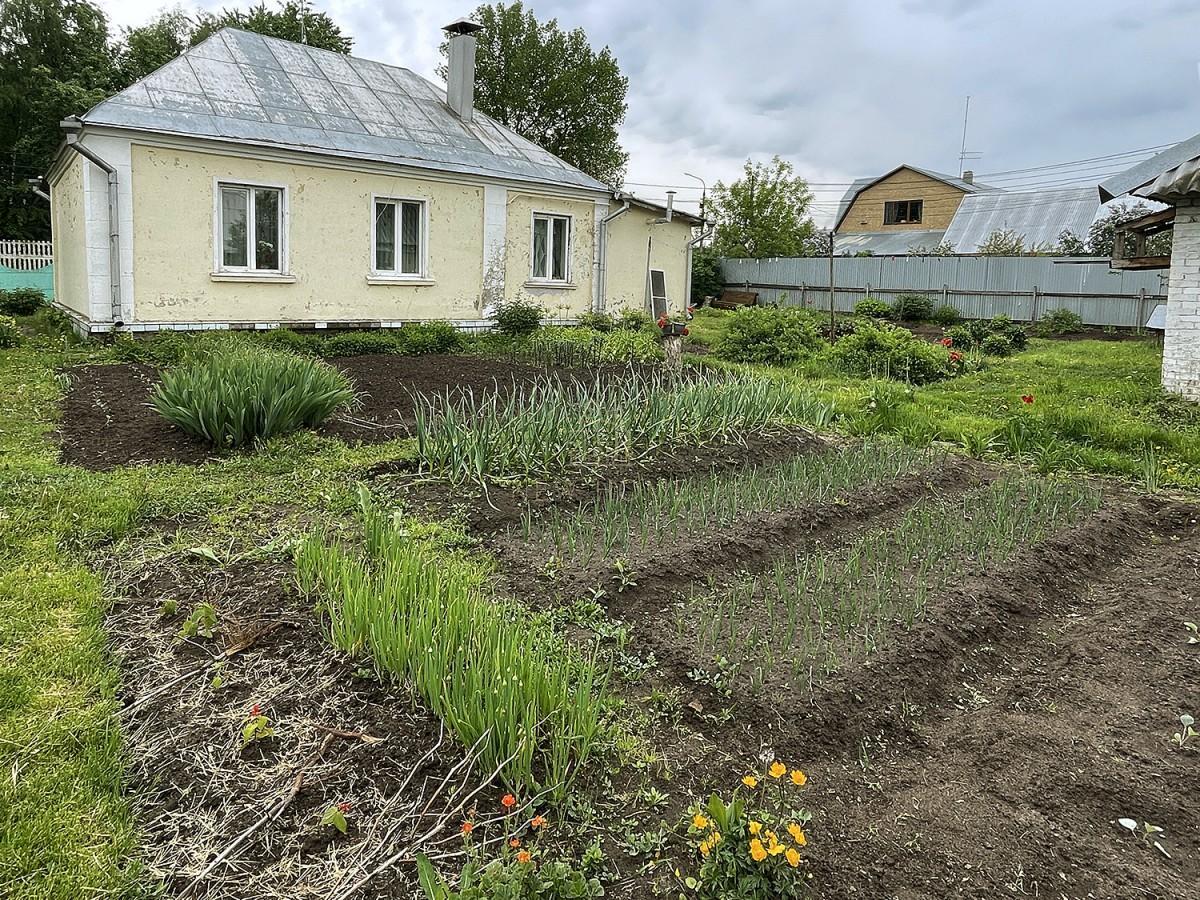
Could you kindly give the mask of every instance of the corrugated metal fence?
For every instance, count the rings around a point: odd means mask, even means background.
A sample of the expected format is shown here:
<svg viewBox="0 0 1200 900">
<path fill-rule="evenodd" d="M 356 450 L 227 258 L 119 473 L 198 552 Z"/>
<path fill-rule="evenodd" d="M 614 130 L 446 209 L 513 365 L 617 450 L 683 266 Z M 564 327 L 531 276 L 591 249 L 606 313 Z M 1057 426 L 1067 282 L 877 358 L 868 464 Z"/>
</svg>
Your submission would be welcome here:
<svg viewBox="0 0 1200 900">
<path fill-rule="evenodd" d="M 53 263 L 52 244 L 48 241 L 16 240 L 1 239 L 0 244 L 0 289 L 10 289 L 28 287 L 38 288 L 49 296 L 53 296 Z"/>
<path fill-rule="evenodd" d="M 1003 313 L 1018 321 L 1035 321 L 1051 309 L 1066 308 L 1079 314 L 1086 324 L 1143 327 L 1155 305 L 1166 302 L 1166 271 L 1113 271 L 1107 259 L 1034 257 L 954 256 L 949 257 L 881 256 L 877 257 L 834 257 L 835 309 L 848 312 L 866 295 L 890 302 L 903 293 L 927 295 L 938 305 L 953 305 L 965 318 L 987 318 Z M 761 302 L 829 309 L 829 257 L 752 260 L 724 259 L 721 265 L 726 285 L 759 291 Z"/>
</svg>

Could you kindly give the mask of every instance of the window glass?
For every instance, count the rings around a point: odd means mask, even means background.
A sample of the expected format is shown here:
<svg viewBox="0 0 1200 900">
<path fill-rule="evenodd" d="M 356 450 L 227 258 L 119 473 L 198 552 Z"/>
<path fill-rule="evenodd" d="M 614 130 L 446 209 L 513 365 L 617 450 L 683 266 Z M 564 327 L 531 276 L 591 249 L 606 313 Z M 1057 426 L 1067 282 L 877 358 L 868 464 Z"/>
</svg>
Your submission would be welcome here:
<svg viewBox="0 0 1200 900">
<path fill-rule="evenodd" d="M 255 189 L 254 194 L 255 250 L 254 268 L 258 270 L 280 270 L 280 191 L 276 189 Z"/>
<path fill-rule="evenodd" d="M 543 218 L 534 219 L 533 228 L 533 277 L 544 278 L 548 277 L 548 243 L 549 237 L 548 220 Z"/>
<path fill-rule="evenodd" d="M 233 188 L 221 188 L 221 220 L 222 264 L 226 267 L 246 268 L 249 264 L 247 240 L 249 192 L 243 189 Z"/>
<path fill-rule="evenodd" d="M 401 254 L 401 270 L 403 274 L 421 275 L 420 247 L 421 205 L 417 203 L 402 203 Z"/>
<path fill-rule="evenodd" d="M 395 210 L 396 204 L 389 201 L 377 201 L 375 209 L 375 271 L 386 272 L 395 271 Z"/>
<path fill-rule="evenodd" d="M 567 237 L 568 225 L 568 220 L 564 218 L 554 218 L 553 223 L 553 238 L 552 245 L 553 249 L 552 276 L 554 280 L 566 280 L 567 274 L 567 254 L 569 247 L 569 242 Z"/>
</svg>

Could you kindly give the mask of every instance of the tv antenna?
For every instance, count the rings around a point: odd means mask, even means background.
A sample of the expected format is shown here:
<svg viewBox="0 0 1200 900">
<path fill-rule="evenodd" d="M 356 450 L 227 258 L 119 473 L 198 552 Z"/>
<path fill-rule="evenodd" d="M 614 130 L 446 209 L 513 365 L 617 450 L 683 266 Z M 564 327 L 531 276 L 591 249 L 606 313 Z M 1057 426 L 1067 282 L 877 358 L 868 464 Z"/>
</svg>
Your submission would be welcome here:
<svg viewBox="0 0 1200 900">
<path fill-rule="evenodd" d="M 971 97 L 967 94 L 965 102 L 963 125 L 962 138 L 959 157 L 959 175 L 961 178 L 965 171 L 965 162 L 969 160 L 976 160 L 982 157 L 982 152 L 966 151 L 970 101 Z"/>
</svg>

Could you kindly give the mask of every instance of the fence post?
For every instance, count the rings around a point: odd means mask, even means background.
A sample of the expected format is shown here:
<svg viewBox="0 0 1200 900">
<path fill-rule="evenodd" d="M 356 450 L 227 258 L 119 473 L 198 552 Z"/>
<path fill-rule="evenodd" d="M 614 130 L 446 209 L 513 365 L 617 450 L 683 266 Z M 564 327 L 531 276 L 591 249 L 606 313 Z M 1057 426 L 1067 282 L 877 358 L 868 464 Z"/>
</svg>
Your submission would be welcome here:
<svg viewBox="0 0 1200 900">
<path fill-rule="evenodd" d="M 948 294 L 949 294 L 948 284 L 943 283 L 941 294 L 942 295 L 941 306 L 949 306 Z"/>
<path fill-rule="evenodd" d="M 871 296 L 872 292 L 872 286 L 869 280 L 866 283 L 866 292 L 865 296 Z"/>
<path fill-rule="evenodd" d="M 1136 333 L 1141 334 L 1148 317 L 1146 310 L 1146 300 L 1147 296 L 1146 287 L 1139 288 L 1138 314 L 1136 328 Z"/>
<path fill-rule="evenodd" d="M 800 287 L 800 307 L 807 307 L 807 302 L 806 283 L 802 281 Z"/>
<path fill-rule="evenodd" d="M 1034 284 L 1032 294 L 1031 319 L 1030 318 L 1031 323 L 1036 323 L 1038 320 L 1038 306 L 1039 290 L 1037 285 Z"/>
</svg>

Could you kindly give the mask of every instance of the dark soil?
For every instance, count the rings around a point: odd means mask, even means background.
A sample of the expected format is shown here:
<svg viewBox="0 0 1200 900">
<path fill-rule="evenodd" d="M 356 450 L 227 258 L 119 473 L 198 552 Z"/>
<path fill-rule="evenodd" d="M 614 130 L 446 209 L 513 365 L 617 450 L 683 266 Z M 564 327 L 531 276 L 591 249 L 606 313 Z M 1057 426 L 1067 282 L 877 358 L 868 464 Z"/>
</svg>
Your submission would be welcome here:
<svg viewBox="0 0 1200 900">
<path fill-rule="evenodd" d="M 66 370 L 71 383 L 64 399 L 60 432 L 63 462 L 101 471 L 123 465 L 164 462 L 199 463 L 220 456 L 210 447 L 166 422 L 149 404 L 151 392 L 158 379 L 158 370 L 141 364 L 85 365 Z M 378 442 L 406 435 L 415 415 L 412 393 L 473 392 L 478 395 L 510 390 L 546 374 L 548 370 L 492 358 L 449 355 L 400 356 L 396 355 L 366 355 L 333 361 L 353 379 L 360 398 L 355 408 L 328 421 L 317 432 L 352 442 Z"/>
</svg>

